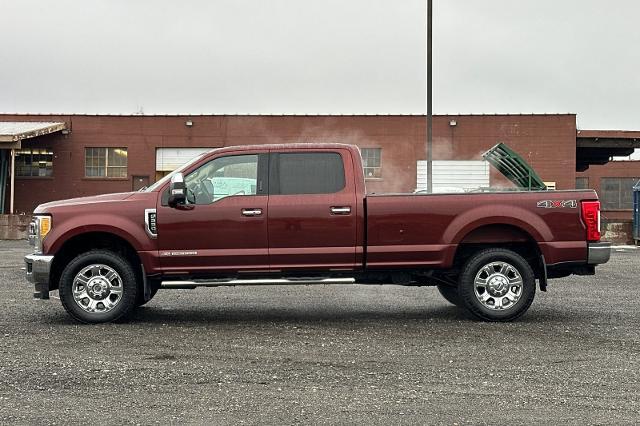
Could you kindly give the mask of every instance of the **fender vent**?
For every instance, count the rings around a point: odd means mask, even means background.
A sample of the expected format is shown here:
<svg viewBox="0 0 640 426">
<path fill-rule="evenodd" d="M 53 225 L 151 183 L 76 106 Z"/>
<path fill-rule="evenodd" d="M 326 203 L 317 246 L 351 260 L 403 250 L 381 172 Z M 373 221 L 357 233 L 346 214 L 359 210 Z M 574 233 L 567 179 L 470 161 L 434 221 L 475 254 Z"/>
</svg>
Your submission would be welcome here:
<svg viewBox="0 0 640 426">
<path fill-rule="evenodd" d="M 157 238 L 157 214 L 156 209 L 145 209 L 145 229 L 148 234 L 151 238 Z"/>
</svg>

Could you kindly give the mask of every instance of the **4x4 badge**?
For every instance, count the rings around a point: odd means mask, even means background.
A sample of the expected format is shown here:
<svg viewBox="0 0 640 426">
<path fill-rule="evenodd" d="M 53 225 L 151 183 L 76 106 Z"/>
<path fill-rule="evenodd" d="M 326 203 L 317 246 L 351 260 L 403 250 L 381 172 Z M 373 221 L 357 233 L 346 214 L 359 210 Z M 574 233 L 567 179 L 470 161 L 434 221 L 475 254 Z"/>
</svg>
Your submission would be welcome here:
<svg viewBox="0 0 640 426">
<path fill-rule="evenodd" d="M 549 209 L 558 208 L 571 208 L 573 209 L 577 208 L 577 200 L 544 200 L 537 203 L 537 208 L 545 208 Z"/>
</svg>

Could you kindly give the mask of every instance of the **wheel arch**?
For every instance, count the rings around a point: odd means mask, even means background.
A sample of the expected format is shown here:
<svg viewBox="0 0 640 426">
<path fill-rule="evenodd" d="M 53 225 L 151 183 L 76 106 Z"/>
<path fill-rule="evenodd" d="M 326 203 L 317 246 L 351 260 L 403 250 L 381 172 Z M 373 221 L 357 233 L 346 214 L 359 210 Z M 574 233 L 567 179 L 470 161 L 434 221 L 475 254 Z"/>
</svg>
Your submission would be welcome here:
<svg viewBox="0 0 640 426">
<path fill-rule="evenodd" d="M 73 235 L 65 240 L 56 251 L 51 268 L 50 281 L 50 290 L 54 290 L 58 288 L 60 278 L 65 267 L 71 260 L 79 254 L 95 249 L 103 249 L 112 251 L 121 255 L 130 263 L 137 276 L 139 285 L 142 279 L 141 260 L 135 248 L 128 240 L 121 236 L 111 232 L 103 231 L 92 231 Z"/>
<path fill-rule="evenodd" d="M 523 228 L 516 225 L 505 223 L 492 223 L 490 224 L 480 225 L 466 233 L 457 244 L 492 243 L 498 243 L 513 242 L 518 243 L 535 242 L 534 237 Z"/>
<path fill-rule="evenodd" d="M 525 232 L 535 241 L 549 241 L 553 239 L 553 232 L 541 216 L 527 209 L 517 205 L 511 204 L 483 204 L 471 208 L 456 216 L 447 227 L 444 231 L 442 239 L 445 244 L 459 244 L 465 237 L 478 228 L 489 225 L 499 225 L 516 227 Z"/>
<path fill-rule="evenodd" d="M 541 290 L 545 291 L 546 279 L 546 272 L 543 255 L 536 239 L 528 230 L 523 227 L 510 223 L 492 223 L 480 225 L 470 230 L 461 236 L 456 248 L 453 261 L 454 267 L 460 267 L 474 254 L 481 250 L 489 248 L 502 248 L 514 251 L 521 256 L 529 263 L 533 270 L 536 278 L 540 279 L 540 284 Z"/>
</svg>

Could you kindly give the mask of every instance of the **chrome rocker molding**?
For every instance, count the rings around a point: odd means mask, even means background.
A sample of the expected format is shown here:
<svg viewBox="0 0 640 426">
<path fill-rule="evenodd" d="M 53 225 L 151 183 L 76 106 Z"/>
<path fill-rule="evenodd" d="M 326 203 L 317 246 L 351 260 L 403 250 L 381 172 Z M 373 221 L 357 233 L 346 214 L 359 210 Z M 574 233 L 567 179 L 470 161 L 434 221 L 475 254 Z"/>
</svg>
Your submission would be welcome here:
<svg viewBox="0 0 640 426">
<path fill-rule="evenodd" d="M 237 286 L 241 285 L 245 286 L 262 285 L 280 285 L 284 284 L 293 285 L 315 285 L 338 284 L 351 284 L 355 283 L 355 278 L 329 278 L 319 279 L 307 278 L 305 279 L 246 279 L 224 280 L 198 281 L 163 281 L 161 287 L 167 289 L 193 289 L 199 287 Z"/>
</svg>

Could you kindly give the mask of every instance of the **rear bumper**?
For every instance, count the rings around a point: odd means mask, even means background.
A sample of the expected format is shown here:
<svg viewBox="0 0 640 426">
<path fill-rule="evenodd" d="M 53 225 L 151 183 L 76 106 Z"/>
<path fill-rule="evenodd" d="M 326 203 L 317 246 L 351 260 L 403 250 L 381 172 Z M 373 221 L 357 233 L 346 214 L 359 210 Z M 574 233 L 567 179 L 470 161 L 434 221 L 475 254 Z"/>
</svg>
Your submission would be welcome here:
<svg viewBox="0 0 640 426">
<path fill-rule="evenodd" d="M 596 265 L 606 263 L 609 261 L 611 253 L 611 242 L 600 242 L 596 243 L 588 243 L 588 256 L 587 263 L 590 265 Z"/>
<path fill-rule="evenodd" d="M 35 288 L 34 297 L 43 299 L 47 299 L 49 294 L 49 285 L 51 266 L 53 260 L 53 256 L 49 256 L 33 253 L 35 254 L 28 255 L 24 258 L 26 266 L 25 277 L 30 283 L 34 284 Z"/>
</svg>

